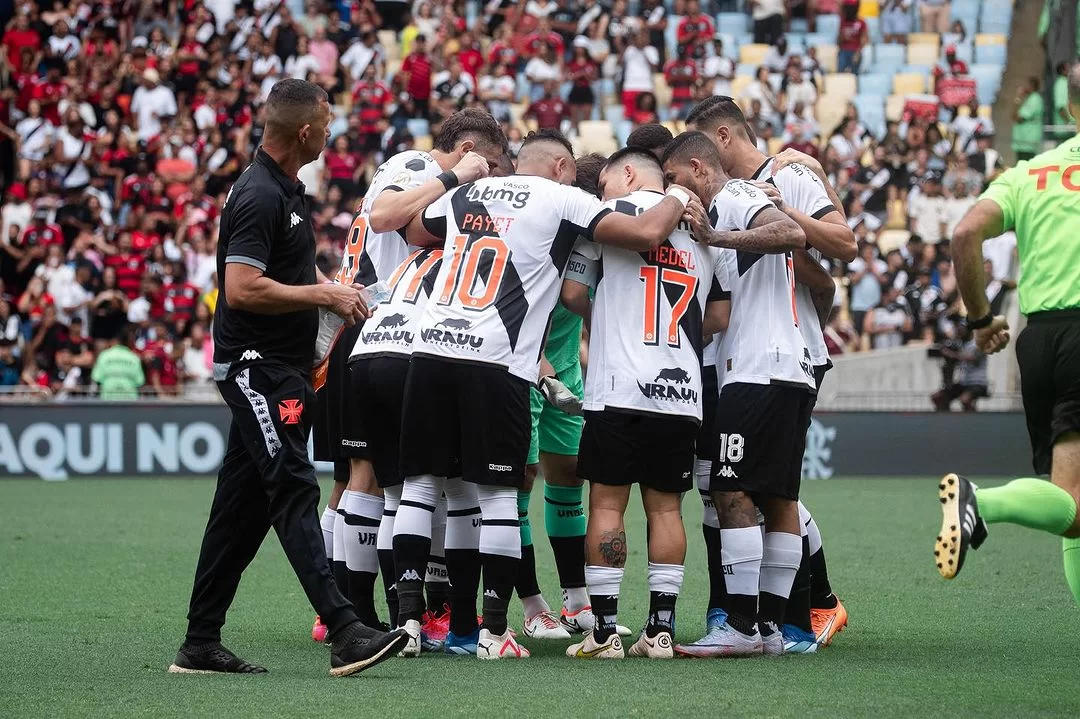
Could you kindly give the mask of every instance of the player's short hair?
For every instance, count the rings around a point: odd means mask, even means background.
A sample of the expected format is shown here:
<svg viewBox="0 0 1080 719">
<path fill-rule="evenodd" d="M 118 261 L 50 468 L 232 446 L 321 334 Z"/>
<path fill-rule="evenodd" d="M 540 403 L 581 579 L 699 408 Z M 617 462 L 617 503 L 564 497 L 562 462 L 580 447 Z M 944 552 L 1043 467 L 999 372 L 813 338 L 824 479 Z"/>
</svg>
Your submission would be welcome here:
<svg viewBox="0 0 1080 719">
<path fill-rule="evenodd" d="M 600 193 L 598 184 L 599 180 L 599 175 L 608 162 L 608 158 L 598 153 L 589 153 L 576 159 L 577 174 L 574 185 L 592 195 L 599 197 Z"/>
<path fill-rule="evenodd" d="M 524 139 L 520 150 L 519 151 L 519 156 L 531 145 L 546 142 L 559 144 L 573 157 L 574 152 L 571 144 L 567 138 L 559 131 L 554 129 L 542 129 L 537 131 L 531 131 Z"/>
<path fill-rule="evenodd" d="M 631 163 L 640 166 L 644 166 L 653 171 L 658 172 L 662 175 L 662 169 L 656 156 L 651 152 L 643 148 L 629 146 L 619 150 L 609 157 L 604 167 L 605 170 L 627 163 Z"/>
<path fill-rule="evenodd" d="M 657 123 L 649 123 L 640 126 L 627 137 L 626 144 L 628 148 L 640 148 L 651 152 L 662 151 L 674 138 L 672 132 L 666 127 Z"/>
<path fill-rule="evenodd" d="M 266 100 L 266 124 L 268 129 L 280 131 L 300 127 L 305 124 L 321 102 L 330 100 L 327 92 L 321 87 L 305 80 L 289 78 L 277 82 L 271 89 Z"/>
<path fill-rule="evenodd" d="M 499 124 L 491 114 L 484 110 L 471 108 L 455 112 L 445 119 L 433 143 L 433 148 L 442 152 L 452 152 L 459 143 L 467 139 L 472 139 L 497 148 L 507 148 L 507 140 Z"/>
<path fill-rule="evenodd" d="M 704 132 L 710 132 L 723 123 L 733 127 L 745 127 L 747 123 L 744 114 L 739 106 L 730 96 L 712 96 L 696 104 L 687 116 L 686 123 Z"/>
<path fill-rule="evenodd" d="M 707 135 L 699 131 L 682 133 L 674 139 L 667 147 L 661 159 L 661 166 L 667 165 L 670 161 L 680 165 L 686 163 L 693 158 L 697 158 L 708 166 L 721 167 L 721 157 L 716 147 Z"/>
</svg>

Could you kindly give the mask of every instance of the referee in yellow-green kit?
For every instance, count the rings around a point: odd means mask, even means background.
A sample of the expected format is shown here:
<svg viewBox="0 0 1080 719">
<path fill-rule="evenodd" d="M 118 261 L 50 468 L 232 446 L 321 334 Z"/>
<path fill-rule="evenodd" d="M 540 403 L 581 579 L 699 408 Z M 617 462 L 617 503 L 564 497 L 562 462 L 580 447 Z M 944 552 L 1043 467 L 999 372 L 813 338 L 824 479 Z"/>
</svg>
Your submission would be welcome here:
<svg viewBox="0 0 1080 719">
<path fill-rule="evenodd" d="M 987 524 L 1006 522 L 1062 536 L 1066 579 L 1075 598 L 1080 604 L 1080 524 L 1077 507 L 1080 496 L 1080 137 L 1079 133 L 1052 150 L 1020 163 L 997 179 L 962 220 L 954 233 L 952 251 L 960 290 L 978 348 L 990 354 L 1008 346 L 1010 329 L 1003 317 L 991 315 L 982 254 L 982 241 L 1012 229 L 1016 232 L 1021 273 L 1018 288 L 1021 309 L 1029 323 L 1017 340 L 1016 354 L 1021 374 L 1021 390 L 1036 472 L 1050 479 L 1020 478 L 1000 487 L 981 489 L 959 475 L 947 474 L 939 486 L 944 521 L 935 546 L 935 564 L 944 578 L 952 578 L 960 571 L 968 548 L 977 549 L 987 536 Z M 1080 118 L 1080 66 L 1074 66 L 1068 78 L 1069 109 L 1073 118 Z"/>
</svg>

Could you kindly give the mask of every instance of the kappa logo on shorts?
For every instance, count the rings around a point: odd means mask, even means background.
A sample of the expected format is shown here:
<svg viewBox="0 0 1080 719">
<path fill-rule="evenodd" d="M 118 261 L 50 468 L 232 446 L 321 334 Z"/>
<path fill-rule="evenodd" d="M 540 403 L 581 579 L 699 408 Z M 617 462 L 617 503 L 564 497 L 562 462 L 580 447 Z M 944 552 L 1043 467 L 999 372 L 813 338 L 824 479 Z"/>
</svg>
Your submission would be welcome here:
<svg viewBox="0 0 1080 719">
<path fill-rule="evenodd" d="M 488 468 L 489 470 L 499 472 L 513 472 L 513 467 L 509 465 L 489 463 Z"/>
<path fill-rule="evenodd" d="M 280 418 L 283 424 L 290 425 L 299 424 L 303 410 L 303 403 L 297 399 L 288 399 L 279 402 L 279 412 Z"/>
<path fill-rule="evenodd" d="M 732 479 L 732 478 L 737 479 L 738 475 L 732 467 L 728 465 L 724 465 L 717 473 L 717 475 L 725 478 Z"/>
<path fill-rule="evenodd" d="M 351 440 L 347 439 L 341 439 L 341 445 L 345 447 L 361 448 L 365 448 L 369 445 L 364 441 Z"/>
<path fill-rule="evenodd" d="M 241 356 L 240 361 L 249 361 L 260 360 L 262 359 L 261 355 L 258 351 L 254 350 L 245 350 Z"/>
</svg>

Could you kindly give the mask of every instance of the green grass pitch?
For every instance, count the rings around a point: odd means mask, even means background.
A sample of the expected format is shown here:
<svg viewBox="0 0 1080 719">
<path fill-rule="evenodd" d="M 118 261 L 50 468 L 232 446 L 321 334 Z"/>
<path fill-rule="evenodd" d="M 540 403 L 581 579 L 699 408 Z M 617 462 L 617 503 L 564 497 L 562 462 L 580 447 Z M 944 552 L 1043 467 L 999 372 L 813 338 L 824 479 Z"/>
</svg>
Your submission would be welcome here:
<svg viewBox="0 0 1080 719">
<path fill-rule="evenodd" d="M 930 559 L 939 520 L 933 479 L 916 480 L 835 480 L 806 483 L 804 497 L 824 532 L 833 585 L 851 611 L 851 625 L 819 655 L 776 659 L 577 662 L 563 658 L 564 644 L 528 642 L 534 657 L 519 664 L 434 656 L 388 662 L 357 677 L 337 681 L 328 677 L 328 649 L 310 641 L 311 611 L 273 536 L 246 574 L 225 631 L 224 643 L 242 656 L 270 667 L 267 676 L 177 676 L 165 672 L 181 639 L 194 564 L 214 485 L 208 480 L 80 480 L 63 483 L 0 481 L 0 716 L 13 717 L 210 716 L 214 717 L 449 716 L 755 716 L 778 717 L 1078 716 L 1080 710 L 1078 614 L 1063 579 L 1058 539 L 1013 527 L 993 526 L 987 546 L 971 556 L 961 577 L 950 584 L 939 578 Z M 684 502 L 690 543 L 684 592 L 679 604 L 678 640 L 692 640 L 701 632 L 707 592 L 697 497 Z M 638 507 L 629 519 L 630 558 L 619 620 L 637 630 L 645 617 L 646 591 L 643 517 Z M 543 528 L 541 492 L 535 492 L 532 513 L 542 585 L 553 606 L 558 598 L 557 580 Z M 511 621 L 520 628 L 519 605 Z"/>
</svg>

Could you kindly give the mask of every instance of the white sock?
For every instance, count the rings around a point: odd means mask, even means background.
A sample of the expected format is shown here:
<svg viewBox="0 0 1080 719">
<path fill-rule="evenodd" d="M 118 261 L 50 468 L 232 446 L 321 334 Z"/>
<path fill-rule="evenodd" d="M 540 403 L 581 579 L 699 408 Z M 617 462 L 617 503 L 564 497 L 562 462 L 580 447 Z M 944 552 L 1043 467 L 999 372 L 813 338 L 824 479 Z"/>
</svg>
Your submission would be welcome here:
<svg viewBox="0 0 1080 719">
<path fill-rule="evenodd" d="M 517 509 L 517 488 L 478 485 L 477 489 L 482 515 L 482 524 L 480 536 L 480 554 L 500 555 L 517 559 L 521 559 L 521 542 Z"/>
<path fill-rule="evenodd" d="M 477 550 L 479 546 L 481 527 L 481 512 L 475 484 L 463 482 L 452 478 L 445 483 L 447 511 L 444 545 L 444 550 Z"/>
<path fill-rule="evenodd" d="M 800 521 L 804 528 L 809 540 L 809 550 L 811 555 L 816 554 L 822 548 L 822 538 L 818 526 L 810 513 L 800 500 L 799 505 Z"/>
<path fill-rule="evenodd" d="M 324 548 L 327 558 L 332 561 L 333 557 L 334 533 L 334 527 L 337 515 L 336 510 L 327 506 L 324 510 L 320 518 L 320 523 L 324 544 Z"/>
<path fill-rule="evenodd" d="M 784 598 L 789 598 L 794 579 L 800 563 L 802 554 L 802 544 L 800 535 L 781 532 L 767 532 L 764 539 L 760 573 L 760 591 Z"/>
<path fill-rule="evenodd" d="M 758 526 L 744 528 L 730 529 L 721 529 L 721 550 L 723 570 L 728 593 L 757 597 L 763 550 L 762 534 Z"/>
<path fill-rule="evenodd" d="M 445 559 L 445 538 L 447 526 L 447 501 L 445 495 L 439 499 L 432 521 L 431 550 L 425 578 L 425 583 L 449 583 Z"/>
<path fill-rule="evenodd" d="M 530 618 L 542 612 L 546 612 L 550 611 L 550 607 L 544 598 L 542 594 L 538 594 L 531 597 L 521 597 L 521 601 L 525 618 Z"/>
<path fill-rule="evenodd" d="M 350 571 L 363 572 L 378 574 L 377 539 L 385 502 L 382 497 L 376 497 L 357 491 L 351 491 L 342 503 L 345 514 L 345 535 L 344 544 L 346 565 Z"/>
<path fill-rule="evenodd" d="M 409 535 L 430 538 L 432 531 L 432 518 L 442 491 L 444 479 L 429 474 L 405 479 L 394 525 L 394 536 Z"/>
<path fill-rule="evenodd" d="M 589 595 L 600 597 L 613 597 L 617 599 L 620 593 L 621 583 L 624 573 L 624 568 L 620 568 L 591 565 L 586 565 L 585 572 Z M 613 616 L 597 616 L 597 624 L 614 625 L 617 621 L 617 613 Z M 597 612 L 595 604 L 592 611 Z"/>
<path fill-rule="evenodd" d="M 564 588 L 562 591 L 564 606 L 568 614 L 573 614 L 581 610 L 590 605 L 589 595 L 586 587 L 576 587 L 572 588 Z"/>
<path fill-rule="evenodd" d="M 341 496 L 338 505 L 338 510 L 335 510 L 333 533 L 333 556 L 337 562 L 346 562 L 345 545 L 345 520 L 344 513 L 348 498 L 351 494 L 350 490 L 345 490 Z"/>
<path fill-rule="evenodd" d="M 382 518 L 380 522 L 377 543 L 377 550 L 393 550 L 393 532 L 401 495 L 401 486 L 384 488 L 384 502 Z"/>
<path fill-rule="evenodd" d="M 650 592 L 679 595 L 684 576 L 684 565 L 655 563 L 650 561 L 648 565 L 648 584 Z"/>
</svg>

